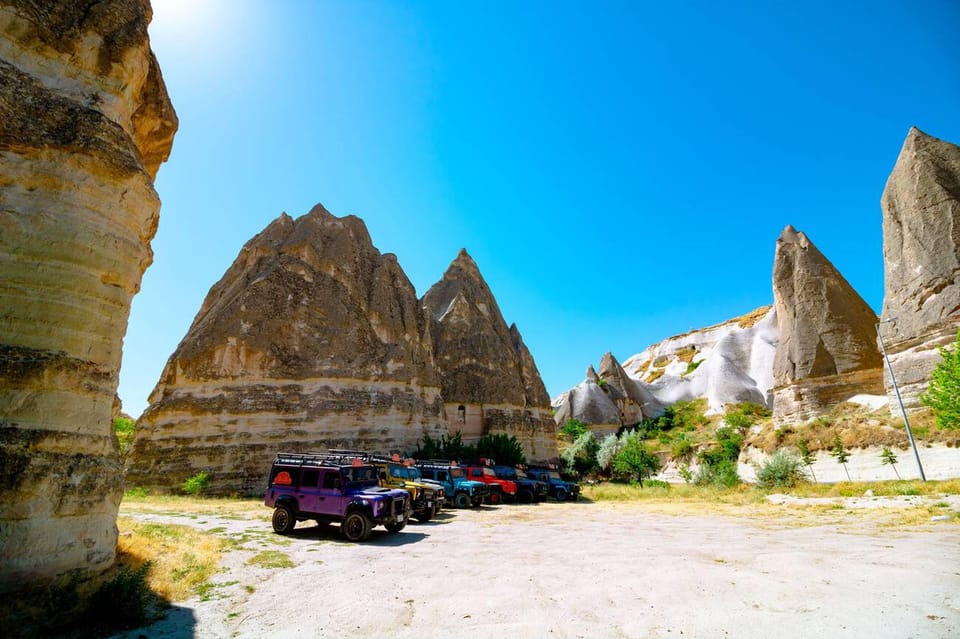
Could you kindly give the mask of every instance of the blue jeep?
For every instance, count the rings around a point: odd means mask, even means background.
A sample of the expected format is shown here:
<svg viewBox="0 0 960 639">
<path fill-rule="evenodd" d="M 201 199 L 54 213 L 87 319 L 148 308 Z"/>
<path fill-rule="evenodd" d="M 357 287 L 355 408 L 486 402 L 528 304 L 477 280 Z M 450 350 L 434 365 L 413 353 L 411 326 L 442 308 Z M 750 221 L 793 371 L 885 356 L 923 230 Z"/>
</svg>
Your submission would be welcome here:
<svg viewBox="0 0 960 639">
<path fill-rule="evenodd" d="M 544 466 L 528 466 L 525 470 L 526 477 L 530 479 L 546 483 L 548 487 L 549 495 L 559 502 L 570 500 L 576 501 L 580 493 L 580 486 L 575 483 L 566 481 L 561 478 L 558 471 L 554 467 Z"/>
</svg>

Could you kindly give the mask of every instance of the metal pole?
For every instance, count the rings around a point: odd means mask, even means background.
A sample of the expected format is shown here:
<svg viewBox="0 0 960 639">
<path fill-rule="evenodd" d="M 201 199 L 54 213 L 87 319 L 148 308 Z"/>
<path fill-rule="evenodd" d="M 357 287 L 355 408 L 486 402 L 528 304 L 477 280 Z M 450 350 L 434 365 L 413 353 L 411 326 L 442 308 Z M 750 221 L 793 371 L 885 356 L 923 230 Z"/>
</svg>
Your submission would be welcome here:
<svg viewBox="0 0 960 639">
<path fill-rule="evenodd" d="M 920 477 L 922 481 L 926 481 L 917 446 L 913 436 L 899 390 L 880 330 L 880 325 L 886 323 L 893 322 L 896 318 L 889 318 L 876 323 L 876 329 L 881 348 L 891 379 L 904 422 L 909 442 L 912 448 L 919 472 Z"/>
</svg>

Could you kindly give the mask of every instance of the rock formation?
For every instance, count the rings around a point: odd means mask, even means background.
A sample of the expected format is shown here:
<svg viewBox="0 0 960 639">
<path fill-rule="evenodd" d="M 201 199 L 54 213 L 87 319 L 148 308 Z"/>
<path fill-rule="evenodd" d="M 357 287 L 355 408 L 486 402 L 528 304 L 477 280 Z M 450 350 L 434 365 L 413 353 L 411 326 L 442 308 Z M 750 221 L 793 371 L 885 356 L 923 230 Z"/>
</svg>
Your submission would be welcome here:
<svg viewBox="0 0 960 639">
<path fill-rule="evenodd" d="M 779 340 L 773 365 L 774 389 L 774 418 L 776 423 L 800 422 L 819 415 L 826 409 L 859 393 L 883 394 L 881 358 L 877 345 L 875 327 L 877 315 L 803 233 L 787 225 L 777 242 L 773 276 L 774 299 L 779 323 Z"/>
<path fill-rule="evenodd" d="M 147 29 L 151 14 L 147 0 L 117 0 L 41 3 L 25 0 L 0 0 L 0 343 L 0 592 L 74 571 L 92 574 L 113 564 L 117 536 L 116 517 L 122 493 L 122 476 L 111 418 L 130 303 L 152 258 L 150 242 L 156 230 L 160 203 L 152 184 L 159 166 L 168 156 L 178 123 L 149 44 Z"/>
<path fill-rule="evenodd" d="M 447 431 L 439 385 L 433 365 L 429 330 L 413 288 L 392 254 L 382 255 L 373 245 L 364 223 L 354 216 L 336 218 L 319 205 L 295 221 L 284 213 L 245 245 L 231 267 L 208 294 L 190 329 L 170 358 L 138 424 L 137 435 L 127 465 L 127 484 L 169 488 L 204 470 L 210 478 L 211 493 L 253 493 L 262 490 L 274 454 L 281 449 L 304 450 L 344 447 L 383 450 L 411 450 L 424 433 L 436 436 Z"/>
<path fill-rule="evenodd" d="M 960 321 L 960 148 L 911 128 L 882 196 L 885 291 L 882 317 L 896 319 L 881 326 L 887 350 L 905 405 L 909 408 L 918 408 L 920 394 L 926 389 L 932 370 L 940 360 L 937 348 L 954 340 Z M 884 375 L 891 398 L 891 409 L 898 413 L 889 376 Z"/>
<path fill-rule="evenodd" d="M 555 425 L 550 414 L 550 401 L 536 366 L 515 325 L 508 327 L 492 293 L 472 258 L 463 249 L 441 279 L 423 297 L 422 304 L 430 320 L 434 352 L 451 431 L 460 431 L 467 440 L 493 432 L 503 432 L 514 435 L 523 443 L 529 459 L 548 459 L 556 456 Z"/>
</svg>

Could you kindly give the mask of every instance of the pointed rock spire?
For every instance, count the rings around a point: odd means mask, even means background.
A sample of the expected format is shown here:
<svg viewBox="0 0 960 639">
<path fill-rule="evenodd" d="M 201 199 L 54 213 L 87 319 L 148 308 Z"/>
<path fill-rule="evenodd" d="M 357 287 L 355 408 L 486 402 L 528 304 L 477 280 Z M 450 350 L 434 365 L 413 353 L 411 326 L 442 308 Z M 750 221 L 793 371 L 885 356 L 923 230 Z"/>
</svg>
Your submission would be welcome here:
<svg viewBox="0 0 960 639">
<path fill-rule="evenodd" d="M 882 383 L 880 379 L 881 358 L 876 342 L 875 326 L 877 318 L 875 313 L 804 233 L 788 225 L 777 240 L 773 278 L 774 299 L 779 325 L 779 338 L 773 368 L 775 388 L 774 401 L 774 419 L 786 421 L 800 421 L 816 415 L 823 409 L 859 392 L 876 392 Z"/>
</svg>

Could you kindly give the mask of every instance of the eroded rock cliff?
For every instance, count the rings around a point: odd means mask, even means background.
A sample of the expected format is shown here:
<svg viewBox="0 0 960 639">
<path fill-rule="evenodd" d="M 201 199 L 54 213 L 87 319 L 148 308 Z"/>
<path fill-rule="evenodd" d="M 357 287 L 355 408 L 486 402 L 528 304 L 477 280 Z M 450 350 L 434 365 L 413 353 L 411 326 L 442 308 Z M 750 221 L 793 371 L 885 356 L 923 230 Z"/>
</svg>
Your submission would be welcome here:
<svg viewBox="0 0 960 639">
<path fill-rule="evenodd" d="M 282 449 L 315 450 L 331 447 L 363 448 L 383 451 L 412 449 L 424 433 L 435 437 L 447 431 L 438 381 L 434 368 L 428 327 L 413 287 L 392 254 L 381 254 L 373 245 L 364 223 L 356 216 L 335 217 L 319 205 L 296 221 L 284 213 L 245 245 L 231 267 L 208 294 L 190 329 L 170 358 L 140 420 L 127 467 L 127 481 L 132 485 L 171 488 L 202 470 L 209 475 L 211 493 L 254 492 L 262 489 L 273 455 Z"/>
<path fill-rule="evenodd" d="M 177 122 L 146 33 L 151 14 L 147 0 L 80 0 L 60 3 L 0 0 L 0 403 L 0 591 L 74 571 L 93 573 L 113 564 L 117 536 L 116 517 L 122 493 L 122 474 L 111 418 L 130 303 L 152 258 L 150 243 L 156 229 L 160 203 L 152 183 L 159 166 L 169 154 Z"/>
<path fill-rule="evenodd" d="M 885 290 L 882 317 L 895 319 L 882 325 L 881 330 L 904 402 L 908 409 L 919 408 L 919 395 L 927 388 L 931 372 L 940 360 L 938 347 L 949 343 L 955 338 L 960 321 L 960 148 L 911 128 L 882 195 Z M 898 412 L 889 378 L 885 374 L 885 382 L 891 397 L 891 409 Z"/>
<path fill-rule="evenodd" d="M 876 341 L 876 314 L 805 234 L 787 225 L 777 242 L 773 276 L 774 299 L 779 323 L 779 340 L 773 365 L 774 389 L 774 418 L 777 423 L 803 422 L 856 394 L 882 394 L 882 359 Z"/>
<path fill-rule="evenodd" d="M 508 327 L 493 295 L 473 259 L 463 249 L 439 281 L 423 297 L 422 304 L 430 320 L 434 353 L 451 431 L 461 430 L 465 438 L 476 438 L 491 432 L 502 432 L 514 435 L 525 447 L 528 458 L 542 460 L 556 457 L 555 424 L 550 414 L 550 401 L 533 359 L 523 342 L 515 325 Z"/>
</svg>

